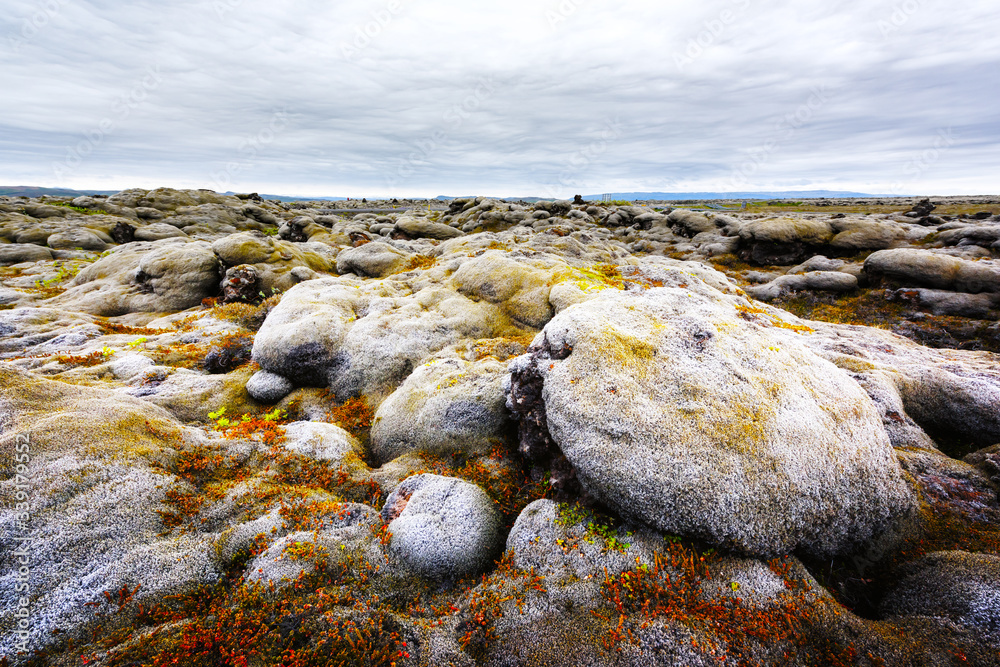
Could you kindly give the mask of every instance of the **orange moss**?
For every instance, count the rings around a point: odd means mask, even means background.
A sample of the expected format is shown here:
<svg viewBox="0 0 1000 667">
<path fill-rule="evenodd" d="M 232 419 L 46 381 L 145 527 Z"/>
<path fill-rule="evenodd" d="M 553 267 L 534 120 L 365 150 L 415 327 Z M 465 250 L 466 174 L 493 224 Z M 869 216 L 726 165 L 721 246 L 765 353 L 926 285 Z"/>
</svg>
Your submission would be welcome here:
<svg viewBox="0 0 1000 667">
<path fill-rule="evenodd" d="M 534 337 L 533 334 L 511 338 L 496 338 L 479 340 L 472 346 L 476 361 L 489 357 L 493 357 L 500 361 L 505 361 L 521 354 L 529 347 Z"/>
<path fill-rule="evenodd" d="M 646 626 L 659 618 L 681 623 L 693 633 L 693 646 L 719 660 L 742 666 L 757 665 L 760 654 L 770 654 L 789 664 L 809 664 L 843 666 L 855 664 L 856 652 L 854 646 L 843 646 L 813 632 L 813 608 L 803 594 L 809 590 L 806 583 L 789 578 L 791 566 L 787 560 L 777 559 L 770 563 L 770 568 L 782 577 L 789 592 L 782 595 L 774 606 L 762 608 L 748 605 L 740 598 L 709 598 L 701 586 L 710 576 L 709 566 L 717 557 L 714 552 L 702 553 L 676 539 L 669 542 L 665 554 L 655 554 L 653 566 L 642 564 L 627 572 L 605 576 L 602 592 L 610 607 L 611 614 L 593 613 L 610 625 L 604 643 L 607 649 L 619 648 L 622 642 L 634 640 L 633 628 Z"/>
<path fill-rule="evenodd" d="M 198 520 L 199 513 L 206 504 L 222 499 L 233 485 L 245 481 L 249 474 L 242 463 L 217 451 L 201 445 L 192 449 L 181 451 L 165 470 L 176 475 L 190 484 L 192 489 L 172 488 L 167 490 L 162 501 L 166 509 L 156 510 L 168 531 L 179 529 L 181 533 L 197 528 L 205 519 Z"/>
<path fill-rule="evenodd" d="M 97 632 L 96 648 L 118 648 L 108 654 L 103 663 L 111 667 L 140 664 L 152 667 L 214 665 L 232 667 L 254 665 L 279 665 L 283 667 L 306 667 L 360 665 L 384 667 L 394 667 L 400 659 L 409 657 L 402 630 L 389 613 L 366 600 L 355 599 L 351 594 L 338 590 L 333 579 L 313 574 L 300 577 L 292 586 L 292 595 L 276 595 L 273 588 L 227 581 L 186 596 L 171 596 L 162 605 L 137 609 L 136 626 L 165 628 L 138 639 L 123 630 Z M 98 657 L 84 656 L 84 662 Z"/>
<path fill-rule="evenodd" d="M 239 421 L 221 430 L 227 439 L 234 440 L 246 439 L 258 441 L 269 446 L 281 443 L 285 438 L 285 430 L 278 422 L 255 417 Z"/>
<path fill-rule="evenodd" d="M 416 255 L 410 259 L 410 260 L 406 266 L 406 270 L 421 270 L 431 268 L 436 264 L 437 260 L 436 258 L 425 255 Z"/>
<path fill-rule="evenodd" d="M 862 289 L 855 294 L 849 295 L 820 294 L 809 292 L 801 292 L 774 300 L 774 304 L 802 318 L 837 323 L 884 327 L 901 318 L 904 311 L 903 305 L 888 300 L 884 290 Z"/>
<path fill-rule="evenodd" d="M 255 305 L 240 302 L 225 304 L 219 303 L 217 299 L 205 299 L 202 305 L 212 310 L 211 315 L 219 319 L 235 323 L 251 331 L 259 330 L 270 311 L 280 303 L 282 294 L 276 294 L 264 300 L 259 304 Z"/>
<path fill-rule="evenodd" d="M 497 620 L 502 617 L 505 603 L 512 602 L 523 612 L 528 592 L 534 590 L 545 593 L 544 579 L 533 572 L 517 570 L 513 565 L 511 552 L 506 552 L 501 559 L 494 571 L 487 575 L 483 575 L 481 585 L 469 591 L 466 604 L 461 611 L 462 620 L 458 625 L 458 630 L 461 634 L 458 639 L 460 645 L 474 656 L 482 656 L 495 636 L 494 627 Z"/>
<path fill-rule="evenodd" d="M 75 355 L 61 355 L 57 357 L 57 361 L 62 364 L 77 366 L 88 367 L 98 365 L 107 361 L 109 356 L 104 355 L 102 351 L 98 350 L 87 355 L 73 356 Z"/>
<path fill-rule="evenodd" d="M 328 420 L 346 430 L 359 439 L 364 439 L 370 430 L 374 413 L 364 400 L 360 398 L 352 398 L 339 405 L 332 407 L 328 413 Z"/>
<path fill-rule="evenodd" d="M 136 327 L 108 321 L 103 319 L 98 319 L 95 323 L 98 325 L 103 335 L 121 334 L 128 335 L 140 335 L 144 336 L 157 335 L 172 332 L 168 329 L 158 329 L 146 327 Z"/>
<path fill-rule="evenodd" d="M 813 333 L 815 330 L 807 326 L 789 323 L 777 316 L 769 313 L 765 310 L 751 305 L 736 304 L 735 308 L 743 319 L 765 326 L 786 329 L 800 333 Z"/>
<path fill-rule="evenodd" d="M 148 354 L 157 364 L 181 368 L 193 369 L 201 366 L 210 349 L 210 344 L 195 344 L 177 344 L 159 345 L 149 350 Z"/>
</svg>

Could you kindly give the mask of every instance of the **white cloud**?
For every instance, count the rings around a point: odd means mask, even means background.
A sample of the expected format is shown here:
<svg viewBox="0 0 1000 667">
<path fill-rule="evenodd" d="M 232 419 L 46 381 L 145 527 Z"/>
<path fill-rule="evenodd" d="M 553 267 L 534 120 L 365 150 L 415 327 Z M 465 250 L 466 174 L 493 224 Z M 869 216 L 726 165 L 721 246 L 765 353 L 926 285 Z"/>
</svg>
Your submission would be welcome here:
<svg viewBox="0 0 1000 667">
<path fill-rule="evenodd" d="M 952 128 L 955 143 L 907 185 L 941 193 L 989 191 L 999 179 L 995 151 L 1000 128 L 993 97 L 1000 81 L 1000 8 L 986 0 L 962 6 L 928 0 L 859 2 L 724 0 L 703 3 L 578 0 L 515 0 L 491 4 L 438 0 L 352 0 L 347 2 L 231 0 L 162 3 L 71 0 L 9 0 L 0 21 L 0 182 L 107 188 L 164 185 L 209 187 L 225 172 L 236 190 L 353 196 L 462 193 L 527 194 L 556 190 L 563 195 L 619 190 L 725 190 L 750 155 L 758 157 L 745 189 L 767 189 L 782 184 L 885 192 L 905 176 L 913 156 L 927 150 L 939 131 Z M 788 125 L 818 89 L 830 91 L 824 102 Z M 54 170 L 89 140 L 95 145 L 69 170 Z M 280 129 L 272 128 L 275 113 L 288 114 Z M 609 122 L 621 129 L 605 137 Z M 147 86 L 152 70 L 161 80 Z"/>
</svg>

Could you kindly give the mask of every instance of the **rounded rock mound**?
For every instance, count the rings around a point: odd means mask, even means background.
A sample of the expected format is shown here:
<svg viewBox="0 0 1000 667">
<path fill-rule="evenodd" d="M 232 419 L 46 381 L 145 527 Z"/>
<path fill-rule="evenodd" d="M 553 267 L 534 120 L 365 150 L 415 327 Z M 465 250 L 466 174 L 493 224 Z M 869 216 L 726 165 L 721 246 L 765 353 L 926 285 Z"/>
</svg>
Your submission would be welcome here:
<svg viewBox="0 0 1000 667">
<path fill-rule="evenodd" d="M 768 556 L 788 553 L 798 548 L 823 556 L 843 552 L 874 535 L 912 507 L 913 500 L 872 400 L 848 374 L 808 350 L 798 339 L 809 330 L 738 297 L 725 295 L 689 276 L 685 287 L 656 287 L 643 292 L 610 290 L 561 312 L 545 327 L 527 354 L 512 361 L 508 405 L 520 420 L 522 453 L 553 466 L 553 476 L 568 463 L 584 491 L 625 517 L 668 532 L 695 537 L 748 554 Z"/>
<path fill-rule="evenodd" d="M 436 580 L 455 579 L 475 574 L 488 568 L 503 548 L 504 538 L 502 518 L 495 504 L 479 486 L 457 479 L 431 474 L 420 474 L 406 479 L 390 493 L 382 512 L 382 520 L 387 522 L 391 538 L 389 554 L 406 568 L 421 576 Z"/>
</svg>

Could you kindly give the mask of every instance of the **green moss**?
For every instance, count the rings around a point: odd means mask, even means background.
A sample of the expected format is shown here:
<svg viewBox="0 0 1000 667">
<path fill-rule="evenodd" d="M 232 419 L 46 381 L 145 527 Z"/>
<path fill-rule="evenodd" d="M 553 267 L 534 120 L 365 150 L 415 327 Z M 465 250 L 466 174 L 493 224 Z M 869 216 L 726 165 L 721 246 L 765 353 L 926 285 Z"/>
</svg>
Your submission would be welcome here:
<svg viewBox="0 0 1000 667">
<path fill-rule="evenodd" d="M 72 204 L 63 202 L 47 202 L 51 205 L 70 209 L 79 213 L 86 215 L 99 215 L 105 213 L 102 211 L 96 211 L 85 208 L 74 206 Z"/>
<path fill-rule="evenodd" d="M 623 536 L 620 529 L 616 527 L 614 518 L 586 508 L 581 503 L 559 503 L 556 523 L 566 528 L 581 525 L 585 527 L 585 539 L 588 543 L 600 545 L 605 551 L 616 551 L 623 553 L 632 545 L 623 539 L 629 537 L 633 534 L 627 530 Z"/>
</svg>

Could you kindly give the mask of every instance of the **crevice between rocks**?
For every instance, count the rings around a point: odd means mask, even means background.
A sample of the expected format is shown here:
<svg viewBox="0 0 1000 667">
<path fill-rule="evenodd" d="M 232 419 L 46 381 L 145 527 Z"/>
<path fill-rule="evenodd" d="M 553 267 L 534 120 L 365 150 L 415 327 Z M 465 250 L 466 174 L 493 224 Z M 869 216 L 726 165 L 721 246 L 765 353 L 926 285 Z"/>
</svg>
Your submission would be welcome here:
<svg viewBox="0 0 1000 667">
<path fill-rule="evenodd" d="M 548 429 L 546 408 L 543 395 L 544 379 L 538 368 L 541 363 L 568 358 L 573 349 L 566 345 L 554 348 L 546 336 L 539 348 L 529 348 L 530 361 L 512 372 L 509 404 L 518 424 L 518 450 L 529 466 L 529 474 L 532 480 L 541 481 L 549 474 L 549 482 L 555 499 L 560 501 L 577 500 L 589 505 L 594 504 L 593 500 L 587 495 L 577 479 L 575 470 L 553 439 Z"/>
</svg>

